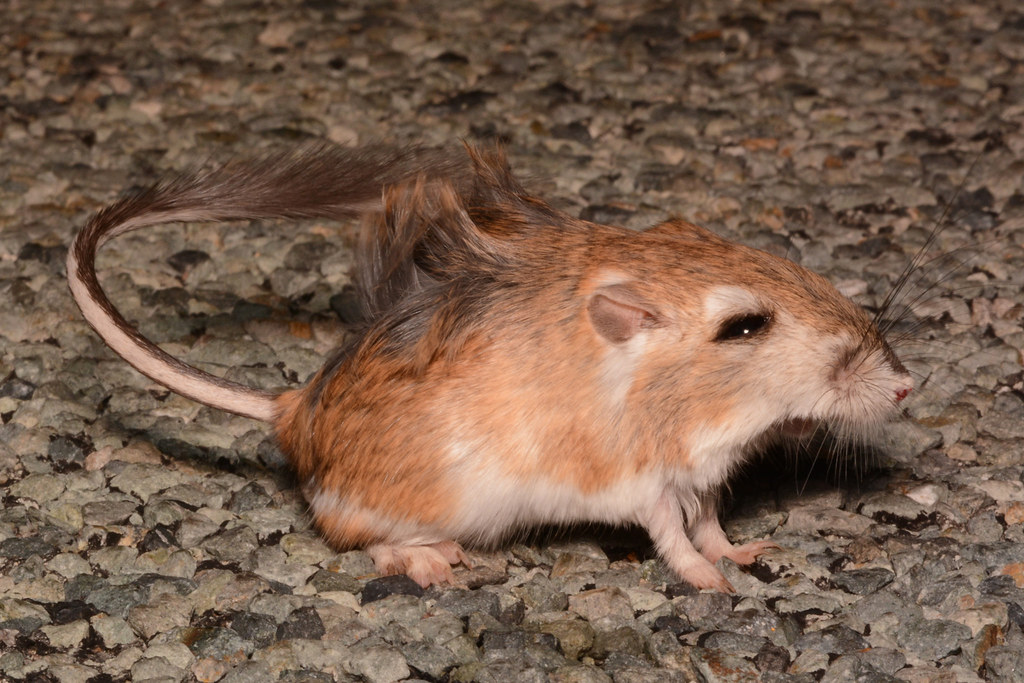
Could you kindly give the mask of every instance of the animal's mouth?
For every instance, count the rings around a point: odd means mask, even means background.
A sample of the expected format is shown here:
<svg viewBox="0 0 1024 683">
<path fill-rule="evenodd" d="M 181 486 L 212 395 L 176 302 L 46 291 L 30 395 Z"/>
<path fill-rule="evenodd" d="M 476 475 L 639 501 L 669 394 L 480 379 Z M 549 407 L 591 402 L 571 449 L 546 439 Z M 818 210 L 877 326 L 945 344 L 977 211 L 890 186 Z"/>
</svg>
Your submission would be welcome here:
<svg viewBox="0 0 1024 683">
<path fill-rule="evenodd" d="M 797 439 L 802 439 L 810 437 L 815 431 L 819 429 L 819 421 L 809 418 L 790 418 L 785 420 L 781 423 L 779 428 L 781 433 L 787 437 Z"/>
</svg>

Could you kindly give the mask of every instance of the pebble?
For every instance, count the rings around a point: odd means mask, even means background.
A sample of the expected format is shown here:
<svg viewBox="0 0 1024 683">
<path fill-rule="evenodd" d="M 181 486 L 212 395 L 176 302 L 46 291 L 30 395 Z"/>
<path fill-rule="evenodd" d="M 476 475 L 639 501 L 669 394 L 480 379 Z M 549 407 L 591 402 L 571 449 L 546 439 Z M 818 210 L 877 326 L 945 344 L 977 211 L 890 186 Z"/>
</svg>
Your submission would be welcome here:
<svg viewBox="0 0 1024 683">
<path fill-rule="evenodd" d="M 371 683 L 390 683 L 409 677 L 411 672 L 404 656 L 396 648 L 380 645 L 374 645 L 364 648 L 358 647 L 354 648 L 346 668 L 350 673 L 360 676 Z"/>
<path fill-rule="evenodd" d="M 609 588 L 597 588 L 574 595 L 568 596 L 568 606 L 570 610 L 590 621 L 604 620 L 633 621 L 633 610 L 628 597 L 620 588 L 611 587 Z"/>
<path fill-rule="evenodd" d="M 129 3 L 34 1 L 4 8 L 0 190 L 0 492 L 0 679 L 19 681 L 534 681 L 624 683 L 675 681 L 1015 680 L 1024 665 L 1024 417 L 1021 312 L 1024 93 L 1012 77 L 1022 54 L 1020 18 L 1005 1 L 917 11 L 875 0 L 850 5 L 738 0 L 725 9 L 698 4 L 455 2 L 425 5 L 412 13 L 377 3 L 198 3 L 169 22 Z M 726 514 L 725 527 L 735 541 L 770 538 L 784 547 L 747 568 L 721 562 L 737 594 L 695 591 L 654 559 L 641 533 L 627 550 L 574 533 L 472 553 L 475 570 L 456 569 L 456 585 L 423 589 L 405 576 L 378 577 L 365 551 L 332 549 L 315 533 L 285 460 L 264 427 L 168 394 L 107 351 L 80 317 L 66 292 L 63 264 L 72 230 L 123 191 L 179 169 L 323 136 L 337 140 L 442 143 L 500 137 L 518 168 L 569 213 L 639 228 L 673 214 L 813 267 L 868 307 L 878 308 L 903 266 L 936 229 L 937 249 L 965 263 L 927 259 L 901 300 L 912 308 L 895 330 L 919 336 L 895 349 L 919 379 L 904 419 L 885 431 L 877 460 L 858 457 L 805 486 L 803 464 L 790 459 Z M 300 220 L 284 224 L 160 226 L 120 237 L 103 250 L 104 285 L 125 316 L 170 352 L 234 379 L 274 390 L 305 381 L 352 323 L 350 227 Z"/>
<path fill-rule="evenodd" d="M 843 571 L 833 574 L 831 581 L 838 587 L 848 592 L 859 595 L 865 595 L 873 593 L 892 582 L 894 575 L 892 571 L 884 568 L 870 568 L 868 569 Z"/>
<path fill-rule="evenodd" d="M 367 582 L 363 587 L 361 602 L 364 605 L 378 601 L 393 595 L 410 595 L 418 598 L 424 594 L 425 590 L 405 575 L 394 575 L 381 577 Z"/>
<path fill-rule="evenodd" d="M 936 619 L 913 618 L 901 623 L 897 635 L 898 642 L 906 652 L 911 653 L 925 661 L 936 661 L 952 653 L 972 637 L 971 630 L 967 626 L 953 621 Z"/>
</svg>

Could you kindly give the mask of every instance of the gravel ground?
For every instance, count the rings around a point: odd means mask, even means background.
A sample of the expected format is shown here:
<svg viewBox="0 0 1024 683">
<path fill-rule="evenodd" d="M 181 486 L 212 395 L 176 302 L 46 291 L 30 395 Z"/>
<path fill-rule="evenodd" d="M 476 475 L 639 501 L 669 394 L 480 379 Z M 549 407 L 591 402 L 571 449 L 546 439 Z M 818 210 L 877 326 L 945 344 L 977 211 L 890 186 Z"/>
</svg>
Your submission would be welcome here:
<svg viewBox="0 0 1024 683">
<path fill-rule="evenodd" d="M 1024 376 L 1020 362 L 1024 339 L 1024 14 L 1016 0 L 958 3 L 812 0 L 653 2 L 346 2 L 6 0 L 0 17 L 0 679 L 19 681 L 573 681 L 1024 681 Z M 722 565 L 738 594 L 697 593 L 665 572 L 640 532 L 592 530 L 543 535 L 493 551 L 472 553 L 475 569 L 457 571 L 459 585 L 422 591 L 403 577 L 377 577 L 366 553 L 332 551 L 310 528 L 301 497 L 263 425 L 198 406 L 147 381 L 110 353 L 81 319 L 65 288 L 63 259 L 74 230 L 120 192 L 166 173 L 313 139 L 440 143 L 496 137 L 506 140 L 513 162 L 560 207 L 590 219 L 641 227 L 675 214 L 804 263 L 867 307 L 877 306 L 930 235 L 938 235 L 907 296 L 900 351 L 923 385 L 906 403 L 910 419 L 894 426 L 887 452 L 870 463 L 778 456 L 737 483 L 725 524 L 734 541 L 770 536 L 784 548 L 746 569 Z M 351 225 L 170 226 L 119 239 L 101 257 L 105 285 L 121 310 L 172 353 L 233 378 L 268 388 L 300 383 L 342 336 Z"/>
</svg>

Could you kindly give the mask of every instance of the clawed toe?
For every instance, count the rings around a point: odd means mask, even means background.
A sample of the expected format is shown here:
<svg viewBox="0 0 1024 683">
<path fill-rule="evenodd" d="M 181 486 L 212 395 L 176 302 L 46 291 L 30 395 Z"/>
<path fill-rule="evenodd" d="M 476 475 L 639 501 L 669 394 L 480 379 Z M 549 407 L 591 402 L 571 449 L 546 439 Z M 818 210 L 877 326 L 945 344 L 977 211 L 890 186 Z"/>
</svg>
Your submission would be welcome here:
<svg viewBox="0 0 1024 683">
<path fill-rule="evenodd" d="M 761 555 L 772 550 L 780 549 L 780 546 L 771 541 L 759 541 L 733 547 L 730 551 L 727 551 L 723 554 L 738 564 L 743 565 L 751 564 Z"/>
<path fill-rule="evenodd" d="M 471 562 L 461 546 L 457 543 L 453 541 L 442 541 L 428 546 L 438 551 L 447 562 L 452 566 L 457 564 L 461 564 L 468 568 L 472 568 Z"/>
<path fill-rule="evenodd" d="M 726 557 L 740 565 L 747 565 L 753 563 L 762 554 L 780 548 L 777 544 L 771 541 L 758 541 L 736 546 L 724 543 L 714 548 L 706 548 L 701 552 L 710 562 L 715 563 L 722 557 Z"/>
</svg>

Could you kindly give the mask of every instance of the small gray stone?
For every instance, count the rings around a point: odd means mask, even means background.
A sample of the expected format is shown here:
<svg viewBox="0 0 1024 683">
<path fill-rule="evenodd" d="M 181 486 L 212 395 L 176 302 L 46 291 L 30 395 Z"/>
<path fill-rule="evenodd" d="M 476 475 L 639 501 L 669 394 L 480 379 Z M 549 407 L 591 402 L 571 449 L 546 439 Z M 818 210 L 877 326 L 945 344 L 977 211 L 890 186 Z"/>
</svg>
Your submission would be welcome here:
<svg viewBox="0 0 1024 683">
<path fill-rule="evenodd" d="M 304 586 L 312 575 L 317 571 L 317 566 L 290 560 L 280 546 L 256 547 L 242 565 L 243 569 L 248 569 L 270 582 L 294 588 Z"/>
<path fill-rule="evenodd" d="M 72 464 L 80 466 L 85 461 L 86 451 L 86 446 L 82 443 L 80 439 L 75 439 L 65 436 L 58 436 L 51 440 L 48 450 L 49 457 L 56 463 L 67 465 Z"/>
<path fill-rule="evenodd" d="M 842 510 L 812 506 L 802 506 L 791 510 L 784 528 L 788 531 L 818 533 L 850 537 L 856 537 L 865 534 L 872 525 L 872 521 L 866 517 Z"/>
<path fill-rule="evenodd" d="M 591 543 L 578 543 L 555 546 L 548 548 L 557 555 L 550 574 L 551 578 L 555 578 L 574 573 L 593 573 L 602 571 L 608 568 L 609 563 L 607 555 L 597 546 Z"/>
<path fill-rule="evenodd" d="M 103 500 L 86 503 L 82 508 L 83 520 L 86 524 L 104 527 L 126 523 L 129 517 L 137 512 L 138 504 L 132 501 L 120 500 Z"/>
<path fill-rule="evenodd" d="M 198 546 L 201 541 L 220 530 L 220 526 L 204 515 L 193 512 L 186 512 L 179 525 L 176 535 L 178 542 L 182 548 L 192 548 Z"/>
<path fill-rule="evenodd" d="M 1024 422 L 1017 416 L 1008 414 L 1001 411 L 993 410 L 979 420 L 977 426 L 979 432 L 1003 441 L 1014 439 L 1024 439 Z"/>
<path fill-rule="evenodd" d="M 513 590 L 523 601 L 528 608 L 539 612 L 562 611 L 568 606 L 568 597 L 560 586 L 547 577 L 537 573 L 527 581 Z"/>
<path fill-rule="evenodd" d="M 556 638 L 561 651 L 568 659 L 578 660 L 582 654 L 590 650 L 595 640 L 595 632 L 590 623 L 581 619 L 569 618 L 559 618 L 537 624 L 536 628 L 542 632 L 550 634 Z"/>
<path fill-rule="evenodd" d="M 405 659 L 398 650 L 384 645 L 372 645 L 368 647 L 353 647 L 346 669 L 351 673 L 362 677 L 371 683 L 391 683 L 409 677 L 411 672 Z"/>
<path fill-rule="evenodd" d="M 323 637 L 325 632 L 324 625 L 319 615 L 313 607 L 301 607 L 292 612 L 277 629 L 277 640 L 297 638 L 318 639 Z"/>
<path fill-rule="evenodd" d="M 64 624 L 54 624 L 43 626 L 39 629 L 47 638 L 51 646 L 60 650 L 67 650 L 79 647 L 88 635 L 89 631 L 89 622 L 83 619 Z"/>
<path fill-rule="evenodd" d="M 267 542 L 273 537 L 289 533 L 294 529 L 298 521 L 299 513 L 295 510 L 271 507 L 272 508 L 257 509 L 244 512 L 240 515 L 241 520 L 256 532 L 261 542 Z M 372 574 L 374 570 L 371 565 L 370 569 L 358 575 Z"/>
<path fill-rule="evenodd" d="M 907 496 L 884 492 L 878 492 L 865 496 L 860 505 L 860 513 L 875 520 L 884 522 L 893 517 L 897 517 L 903 520 L 912 522 L 927 515 L 928 511 L 925 506 Z"/>
<path fill-rule="evenodd" d="M 901 622 L 897 632 L 897 640 L 901 647 L 916 654 L 927 661 L 936 661 L 957 650 L 972 637 L 971 630 L 962 623 L 947 620 L 916 617 Z"/>
<path fill-rule="evenodd" d="M 718 628 L 724 631 L 764 638 L 777 645 L 786 646 L 791 644 L 791 636 L 782 620 L 775 614 L 763 609 L 736 609 L 719 622 Z"/>
<path fill-rule="evenodd" d="M 340 591 L 355 594 L 359 593 L 362 587 L 359 581 L 353 577 L 343 572 L 320 569 L 313 576 L 309 582 L 319 593 Z"/>
<path fill-rule="evenodd" d="M 109 575 L 117 576 L 132 573 L 136 573 L 135 564 L 139 551 L 134 547 L 117 545 L 97 549 L 90 557 L 90 561 L 98 570 Z"/>
<path fill-rule="evenodd" d="M 531 667 L 550 671 L 565 665 L 565 658 L 557 652 L 557 641 L 552 635 L 545 633 L 530 633 L 522 631 L 484 631 L 481 635 L 482 662 L 510 660 L 523 663 Z"/>
<path fill-rule="evenodd" d="M 50 474 L 38 473 L 32 473 L 11 484 L 9 489 L 10 495 L 16 498 L 25 498 L 40 503 L 48 502 L 56 499 L 62 495 L 65 490 L 65 483 L 59 478 Z"/>
<path fill-rule="evenodd" d="M 270 506 L 272 499 L 258 482 L 250 482 L 241 489 L 233 493 L 226 508 L 237 514 L 253 510 L 260 509 Z"/>
<path fill-rule="evenodd" d="M 599 588 L 583 592 L 569 597 L 569 608 L 589 621 L 593 621 L 602 618 L 608 618 L 629 621 L 633 621 L 633 610 L 627 595 L 620 588 Z"/>
<path fill-rule="evenodd" d="M 968 521 L 967 530 L 971 538 L 983 543 L 993 543 L 1001 540 L 1004 532 L 1003 526 L 996 517 L 994 512 L 983 513 L 973 517 Z"/>
<path fill-rule="evenodd" d="M 26 400 L 31 399 L 36 388 L 34 384 L 30 383 L 15 376 L 0 383 L 0 397 L 8 397 L 19 400 Z"/>
<path fill-rule="evenodd" d="M 727 595 L 716 592 L 702 592 L 694 595 L 686 595 L 673 599 L 676 613 L 685 618 L 692 624 L 701 629 L 714 630 L 730 616 L 733 607 L 731 598 Z"/>
<path fill-rule="evenodd" d="M 922 586 L 916 597 L 917 604 L 928 607 L 945 607 L 944 612 L 960 609 L 963 604 L 969 600 L 970 604 L 975 604 L 980 596 L 976 590 L 972 587 L 970 581 L 965 576 L 951 576 L 928 582 Z"/>
<path fill-rule="evenodd" d="M 101 611 L 113 616 L 123 618 L 127 617 L 130 609 L 145 602 L 148 598 L 148 590 L 137 585 L 131 584 L 120 586 L 107 585 L 102 583 L 93 590 L 88 591 L 86 601 Z"/>
<path fill-rule="evenodd" d="M 105 647 L 111 650 L 119 646 L 126 645 L 135 641 L 137 637 L 127 621 L 119 617 L 100 614 L 91 619 L 92 628 L 103 641 Z"/>
<path fill-rule="evenodd" d="M 162 466 L 137 463 L 128 463 L 120 473 L 109 480 L 111 487 L 138 497 L 143 503 L 147 503 L 152 496 L 180 483 L 183 478 L 181 474 L 175 470 Z"/>
<path fill-rule="evenodd" d="M 185 517 L 186 511 L 181 505 L 173 501 L 165 500 L 158 500 L 146 505 L 143 511 L 143 519 L 145 524 L 149 527 L 154 527 L 160 525 L 165 527 L 169 527 L 178 523 Z"/>
<path fill-rule="evenodd" d="M 456 637 L 462 635 L 465 629 L 465 625 L 462 620 L 452 615 L 443 613 L 426 614 L 415 624 L 426 640 L 443 644 Z"/>
<path fill-rule="evenodd" d="M 388 597 L 392 595 L 411 595 L 417 597 L 424 595 L 424 589 L 407 576 L 401 575 L 385 576 L 367 582 L 362 591 L 361 604 L 365 605 Z"/>
<path fill-rule="evenodd" d="M 206 479 L 202 480 L 190 480 L 184 483 L 174 485 L 160 491 L 159 498 L 180 503 L 198 511 L 203 508 L 218 509 L 222 508 L 227 495 L 223 488 L 211 480 Z"/>
<path fill-rule="evenodd" d="M 496 619 L 500 616 L 501 610 L 500 603 L 496 594 L 483 590 L 471 590 L 449 589 L 437 599 L 437 607 L 446 611 L 460 618 L 466 617 L 475 612 L 480 612 L 488 615 Z"/>
<path fill-rule="evenodd" d="M 254 643 L 241 637 L 235 630 L 227 628 L 206 628 L 193 633 L 193 638 L 188 644 L 191 651 L 198 658 L 211 658 L 217 660 L 229 660 L 236 659 L 240 653 L 245 656 L 251 655 L 254 650 Z"/>
<path fill-rule="evenodd" d="M 181 681 L 184 675 L 184 671 L 173 665 L 165 657 L 145 657 L 137 660 L 131 667 L 131 680 L 136 681 Z"/>
<path fill-rule="evenodd" d="M 870 646 L 867 640 L 859 633 L 844 625 L 837 625 L 828 627 L 819 631 L 813 631 L 798 637 L 794 645 L 797 650 L 814 650 L 820 652 L 832 654 L 845 654 L 862 650 Z"/>
<path fill-rule="evenodd" d="M 1005 681 L 1020 681 L 1024 672 L 1024 652 L 1018 648 L 1006 645 L 996 645 L 986 651 L 984 657 L 984 670 L 990 680 Z"/>
<path fill-rule="evenodd" d="M 856 653 L 856 656 L 861 658 L 871 666 L 885 674 L 893 675 L 905 666 L 906 662 L 906 656 L 903 652 L 893 649 L 881 647 L 874 647 L 860 653 Z"/>
<path fill-rule="evenodd" d="M 230 623 L 230 627 L 242 638 L 253 643 L 260 648 L 267 646 L 276 640 L 278 625 L 272 616 L 256 612 L 240 612 L 234 616 Z"/>
<path fill-rule="evenodd" d="M 44 559 L 49 559 L 57 554 L 58 548 L 39 536 L 33 536 L 25 538 L 10 538 L 0 541 L 0 557 L 22 560 L 33 557 L 38 557 Z"/>
<path fill-rule="evenodd" d="M 393 621 L 408 627 L 415 627 L 422 619 L 427 608 L 416 596 L 397 594 L 364 605 L 361 611 L 361 617 L 377 627 L 381 627 Z"/>
<path fill-rule="evenodd" d="M 204 613 L 209 611 L 232 612 L 251 608 L 261 595 L 265 595 L 271 588 L 268 582 L 252 574 L 238 574 L 222 569 L 206 569 L 196 572 L 195 579 L 199 586 L 191 597 L 196 607 L 197 613 Z M 285 613 L 292 609 L 288 608 Z"/>
<path fill-rule="evenodd" d="M 628 626 L 622 626 L 610 631 L 596 631 L 591 649 L 591 655 L 598 659 L 603 659 L 614 653 L 622 653 L 631 655 L 638 658 L 648 658 L 647 646 L 644 636 L 636 630 Z"/>
<path fill-rule="evenodd" d="M 162 594 L 146 604 L 141 604 L 130 607 L 127 611 L 126 619 L 135 631 L 147 640 L 158 634 L 166 632 L 174 628 L 188 626 L 192 613 L 192 606 L 188 600 L 175 594 Z"/>
<path fill-rule="evenodd" d="M 450 650 L 432 642 L 424 641 L 410 643 L 402 648 L 402 652 L 409 666 L 418 672 L 425 674 L 434 680 L 441 680 L 447 672 L 458 664 L 455 656 Z"/>
<path fill-rule="evenodd" d="M 1006 575 L 998 575 L 986 578 L 979 584 L 977 588 L 980 594 L 997 598 L 1011 599 L 1021 605 L 1024 605 L 1024 589 L 1018 587 L 1012 576 Z"/>
<path fill-rule="evenodd" d="M 285 534 L 279 541 L 279 546 L 287 554 L 289 562 L 316 565 L 327 562 L 334 556 L 334 552 L 329 549 L 323 538 L 311 530 L 302 532 Z"/>
<path fill-rule="evenodd" d="M 831 580 L 836 586 L 850 593 L 858 595 L 866 595 L 876 591 L 892 582 L 895 576 L 890 570 L 882 568 L 869 568 L 867 569 L 845 570 L 833 574 Z"/>
<path fill-rule="evenodd" d="M 231 563 L 243 563 L 259 546 L 259 542 L 255 532 L 246 525 L 220 531 L 204 539 L 199 546 L 214 558 L 222 562 Z"/>
<path fill-rule="evenodd" d="M 47 563 L 47 567 L 64 577 L 70 579 L 80 574 L 86 573 L 91 571 L 89 563 L 79 555 L 74 553 L 60 553 L 54 557 Z"/>
<path fill-rule="evenodd" d="M 754 662 L 758 669 L 763 673 L 767 673 L 771 672 L 778 673 L 784 672 L 788 669 L 790 662 L 790 655 L 788 649 L 766 642 L 754 657 Z"/>
<path fill-rule="evenodd" d="M 726 631 L 714 631 L 701 639 L 700 644 L 704 649 L 725 652 L 738 656 L 752 659 L 761 651 L 768 642 L 765 638 Z"/>
</svg>

